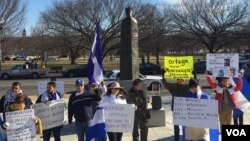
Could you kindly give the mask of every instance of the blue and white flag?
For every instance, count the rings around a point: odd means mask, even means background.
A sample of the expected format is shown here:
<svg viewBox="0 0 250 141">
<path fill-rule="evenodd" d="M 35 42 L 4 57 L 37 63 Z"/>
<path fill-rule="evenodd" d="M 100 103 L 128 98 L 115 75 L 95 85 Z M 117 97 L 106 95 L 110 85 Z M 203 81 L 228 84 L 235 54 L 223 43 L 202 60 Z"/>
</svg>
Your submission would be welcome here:
<svg viewBox="0 0 250 141">
<path fill-rule="evenodd" d="M 96 26 L 96 31 L 93 46 L 92 44 L 92 49 L 89 58 L 87 68 L 87 73 L 89 81 L 89 83 L 97 83 L 98 85 L 103 81 L 103 77 L 102 60 L 102 52 L 101 43 L 99 27 L 99 23 L 97 23 Z"/>
<path fill-rule="evenodd" d="M 244 111 L 244 110 L 248 109 L 248 108 L 250 105 L 250 83 L 248 82 L 246 77 L 244 77 L 242 78 L 243 84 L 243 86 L 241 91 L 237 93 L 237 99 L 238 105 L 238 109 L 234 109 L 234 113 L 233 116 L 234 118 L 238 118 Z M 235 85 L 235 82 L 237 82 L 237 79 L 232 79 L 230 80 L 233 85 Z"/>
<path fill-rule="evenodd" d="M 87 132 L 86 137 L 86 141 L 102 141 L 105 137 L 106 139 L 106 130 L 105 121 L 104 108 L 102 107 L 98 107 L 95 113 L 92 122 L 91 120 L 91 124 Z"/>
</svg>

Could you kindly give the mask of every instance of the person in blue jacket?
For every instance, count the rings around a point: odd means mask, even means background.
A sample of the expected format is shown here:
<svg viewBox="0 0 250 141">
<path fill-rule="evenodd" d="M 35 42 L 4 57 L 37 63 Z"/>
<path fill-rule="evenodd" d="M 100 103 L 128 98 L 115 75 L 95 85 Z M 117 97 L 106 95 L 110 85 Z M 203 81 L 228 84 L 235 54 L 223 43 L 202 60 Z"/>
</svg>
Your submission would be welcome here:
<svg viewBox="0 0 250 141">
<path fill-rule="evenodd" d="M 185 140 L 192 141 L 206 141 L 207 138 L 209 133 L 207 128 L 188 127 L 185 127 Z M 186 96 L 187 98 L 191 98 L 206 99 L 210 99 L 208 95 L 206 93 L 202 92 L 200 85 L 199 87 L 199 82 L 195 79 L 190 79 L 189 84 L 189 91 Z"/>
</svg>

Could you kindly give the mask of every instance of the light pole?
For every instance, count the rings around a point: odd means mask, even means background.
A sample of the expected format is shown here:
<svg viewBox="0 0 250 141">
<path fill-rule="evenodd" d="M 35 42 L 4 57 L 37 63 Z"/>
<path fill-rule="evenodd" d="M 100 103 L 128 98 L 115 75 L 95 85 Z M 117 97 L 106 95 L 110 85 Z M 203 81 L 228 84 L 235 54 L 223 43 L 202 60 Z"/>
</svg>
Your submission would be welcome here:
<svg viewBox="0 0 250 141">
<path fill-rule="evenodd" d="M 0 22 L 0 71 L 2 69 L 1 66 L 2 64 L 1 63 L 3 58 L 2 55 L 2 39 L 3 31 L 3 27 L 5 22 L 4 19 L 1 19 Z"/>
</svg>

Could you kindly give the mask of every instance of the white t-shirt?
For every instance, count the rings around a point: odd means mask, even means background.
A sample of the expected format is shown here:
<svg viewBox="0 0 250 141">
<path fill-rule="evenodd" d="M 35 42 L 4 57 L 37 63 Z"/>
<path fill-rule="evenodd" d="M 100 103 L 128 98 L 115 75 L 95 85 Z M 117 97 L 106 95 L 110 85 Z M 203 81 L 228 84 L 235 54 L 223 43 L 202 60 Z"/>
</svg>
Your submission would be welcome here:
<svg viewBox="0 0 250 141">
<path fill-rule="evenodd" d="M 119 96 L 116 96 L 112 94 L 111 95 L 107 96 L 109 95 L 105 95 L 102 99 L 101 103 L 106 103 L 121 104 L 127 104 L 126 99 L 122 99 L 121 96 L 123 95 L 119 94 L 117 95 Z"/>
</svg>

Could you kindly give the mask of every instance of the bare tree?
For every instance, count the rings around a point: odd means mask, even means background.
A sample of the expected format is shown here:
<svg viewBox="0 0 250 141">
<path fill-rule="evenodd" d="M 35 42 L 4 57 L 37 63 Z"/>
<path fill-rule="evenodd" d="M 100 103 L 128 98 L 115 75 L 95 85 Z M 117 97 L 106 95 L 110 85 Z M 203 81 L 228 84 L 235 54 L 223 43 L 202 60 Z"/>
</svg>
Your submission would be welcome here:
<svg viewBox="0 0 250 141">
<path fill-rule="evenodd" d="M 175 26 L 176 32 L 183 36 L 178 36 L 179 38 L 188 40 L 206 47 L 211 54 L 218 51 L 229 44 L 239 39 L 238 33 L 238 29 L 241 25 L 245 23 L 247 14 L 247 8 L 248 4 L 247 0 L 182 0 L 179 4 L 171 8 L 167 11 L 171 14 L 173 26 Z"/>
<path fill-rule="evenodd" d="M 58 1 L 53 4 L 53 7 L 48 9 L 41 14 L 41 20 L 44 25 L 53 33 L 60 35 L 65 35 L 65 28 L 70 35 L 71 36 L 78 37 L 73 40 L 78 39 L 76 45 L 71 45 L 67 47 L 71 48 L 72 63 L 74 63 L 76 58 L 74 52 L 80 51 L 83 49 L 91 49 L 88 43 L 93 42 L 95 30 L 95 24 L 98 20 L 100 22 L 101 30 L 101 37 L 103 52 L 103 59 L 110 52 L 120 47 L 119 43 L 120 27 L 121 21 L 124 15 L 124 8 L 128 6 L 132 6 L 136 10 L 141 1 L 129 0 L 77 0 L 73 1 L 69 0 L 64 0 L 62 1 Z M 68 42 L 75 43 L 75 41 L 70 41 L 67 39 Z"/>
</svg>

